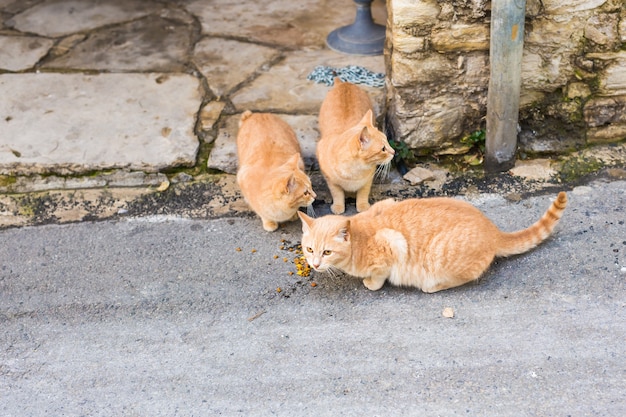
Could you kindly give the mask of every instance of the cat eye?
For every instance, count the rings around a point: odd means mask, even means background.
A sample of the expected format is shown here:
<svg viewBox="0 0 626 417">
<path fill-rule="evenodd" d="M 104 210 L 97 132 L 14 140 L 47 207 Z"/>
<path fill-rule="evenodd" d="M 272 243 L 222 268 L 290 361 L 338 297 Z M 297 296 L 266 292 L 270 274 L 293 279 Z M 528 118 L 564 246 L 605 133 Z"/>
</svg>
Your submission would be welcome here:
<svg viewBox="0 0 626 417">
<path fill-rule="evenodd" d="M 309 195 L 309 191 L 307 190 L 304 191 L 304 196 L 308 196 Z"/>
<path fill-rule="evenodd" d="M 308 253 L 313 253 L 313 249 L 311 247 L 307 247 L 306 249 Z"/>
<path fill-rule="evenodd" d="M 384 145 L 382 148 L 382 152 L 386 152 L 386 148 Z"/>
<path fill-rule="evenodd" d="M 333 252 L 330 250 L 324 250 L 323 253 L 324 256 L 328 256 Z"/>
</svg>

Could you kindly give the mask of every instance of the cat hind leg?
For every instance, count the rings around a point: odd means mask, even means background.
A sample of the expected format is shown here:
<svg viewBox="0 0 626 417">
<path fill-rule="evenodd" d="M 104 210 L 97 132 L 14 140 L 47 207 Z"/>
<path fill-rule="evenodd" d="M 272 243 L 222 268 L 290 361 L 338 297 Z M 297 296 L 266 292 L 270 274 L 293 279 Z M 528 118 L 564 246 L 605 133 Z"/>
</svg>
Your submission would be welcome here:
<svg viewBox="0 0 626 417">
<path fill-rule="evenodd" d="M 267 218 L 262 218 L 263 227 L 265 231 L 271 232 L 275 231 L 278 227 L 278 223 L 274 221 L 266 219 Z"/>
</svg>

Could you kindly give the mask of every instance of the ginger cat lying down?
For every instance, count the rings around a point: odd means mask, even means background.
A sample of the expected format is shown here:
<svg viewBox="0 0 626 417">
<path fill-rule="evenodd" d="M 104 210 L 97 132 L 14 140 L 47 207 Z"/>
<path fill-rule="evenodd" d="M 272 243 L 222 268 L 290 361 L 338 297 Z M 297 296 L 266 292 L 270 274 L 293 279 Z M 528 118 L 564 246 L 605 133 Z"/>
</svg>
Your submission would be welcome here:
<svg viewBox="0 0 626 417">
<path fill-rule="evenodd" d="M 312 204 L 316 196 L 312 189 L 311 181 L 304 171 L 304 164 L 301 157 L 299 143 L 293 130 L 288 124 L 275 115 L 245 111 L 241 117 L 237 139 L 238 164 L 237 182 L 245 199 L 250 206 L 262 219 L 263 227 L 266 231 L 275 231 L 278 227 L 279 223 L 297 219 L 296 213 L 299 207 L 306 207 Z"/>
<path fill-rule="evenodd" d="M 374 204 L 369 210 L 350 217 L 330 215 L 314 219 L 299 211 L 303 231 L 302 244 L 304 254 L 309 264 L 317 271 L 339 270 L 363 280 L 364 285 L 371 290 L 379 290 L 387 279 L 392 285 L 416 287 L 427 293 L 448 289 L 478 279 L 490 265 L 495 257 L 503 257 L 523 253 L 533 248 L 548 238 L 561 217 L 567 204 L 567 195 L 561 191 L 557 198 L 541 218 L 528 228 L 512 233 L 502 232 L 478 209 L 466 202 L 449 198 L 410 199 L 398 202 L 389 199 Z"/>
<path fill-rule="evenodd" d="M 373 107 L 367 94 L 355 85 L 342 82 L 336 77 L 334 87 L 329 91 L 320 108 L 319 123 L 321 138 L 317 146 L 317 156 L 321 171 L 327 183 L 333 199 L 331 210 L 335 215 L 345 212 L 345 192 L 356 192 L 356 210 L 360 212 L 367 210 L 370 205 L 368 200 L 373 180 L 378 166 L 383 166 L 382 170 L 387 169 L 395 153 L 389 144 L 385 135 L 374 126 Z"/>
</svg>

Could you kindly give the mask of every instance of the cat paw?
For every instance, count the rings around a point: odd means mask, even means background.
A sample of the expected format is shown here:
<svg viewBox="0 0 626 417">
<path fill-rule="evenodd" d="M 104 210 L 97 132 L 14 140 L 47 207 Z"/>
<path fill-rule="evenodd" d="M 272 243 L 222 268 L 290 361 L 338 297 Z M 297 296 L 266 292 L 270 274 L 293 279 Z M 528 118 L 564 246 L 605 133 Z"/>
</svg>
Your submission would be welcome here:
<svg viewBox="0 0 626 417">
<path fill-rule="evenodd" d="M 332 213 L 337 215 L 342 214 L 345 212 L 345 205 L 337 204 L 332 204 L 331 207 L 331 211 Z"/>
<path fill-rule="evenodd" d="M 357 204 L 356 206 L 357 212 L 362 212 L 367 210 L 371 207 L 370 206 L 369 202 L 362 202 Z"/>
<path fill-rule="evenodd" d="M 385 279 L 379 280 L 375 280 L 371 278 L 367 278 L 363 280 L 363 283 L 365 287 L 372 291 L 376 291 L 380 289 L 384 285 Z"/>
<path fill-rule="evenodd" d="M 263 227 L 265 231 L 271 232 L 275 231 L 278 227 L 278 223 L 273 221 L 271 221 L 263 220 Z"/>
</svg>

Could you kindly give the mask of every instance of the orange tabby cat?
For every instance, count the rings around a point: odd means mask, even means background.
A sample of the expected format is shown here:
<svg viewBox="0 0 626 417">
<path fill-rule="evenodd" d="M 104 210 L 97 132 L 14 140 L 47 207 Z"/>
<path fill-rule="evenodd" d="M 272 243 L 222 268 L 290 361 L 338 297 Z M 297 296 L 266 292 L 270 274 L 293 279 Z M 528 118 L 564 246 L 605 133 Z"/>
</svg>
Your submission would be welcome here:
<svg viewBox="0 0 626 417">
<path fill-rule="evenodd" d="M 294 131 L 288 124 L 275 115 L 246 111 L 241 116 L 237 138 L 238 163 L 237 181 L 244 197 L 252 209 L 261 217 L 264 230 L 275 231 L 279 223 L 295 219 L 299 207 L 309 206 L 315 199 L 310 180 L 304 171 L 304 165 L 300 153 L 300 147 Z"/>
<path fill-rule="evenodd" d="M 359 212 L 367 210 L 370 205 L 368 200 L 374 176 L 379 165 L 387 168 L 393 157 L 394 151 L 389 144 L 385 135 L 374 126 L 373 108 L 368 95 L 358 87 L 349 83 L 343 83 L 336 77 L 334 87 L 329 91 L 320 108 L 319 119 L 321 138 L 317 146 L 317 156 L 321 171 L 327 182 L 333 200 L 331 211 L 336 214 L 345 212 L 345 192 L 356 192 L 356 207 Z"/>
<path fill-rule="evenodd" d="M 330 215 L 315 220 L 299 212 L 303 227 L 302 246 L 308 263 L 317 271 L 338 269 L 356 277 L 363 278 L 364 285 L 371 290 L 379 290 L 387 279 L 393 285 L 418 287 L 425 292 L 430 293 L 458 286 L 479 278 L 495 258 L 523 253 L 537 246 L 551 234 L 566 207 L 567 195 L 561 191 L 546 213 L 534 224 L 527 229 L 510 233 L 500 231 L 482 212 L 469 203 L 449 198 L 409 199 L 398 203 L 390 199 L 374 204 L 368 211 L 349 217 Z"/>
</svg>

